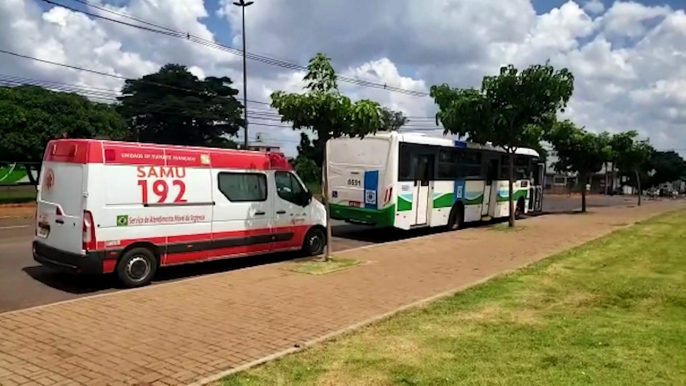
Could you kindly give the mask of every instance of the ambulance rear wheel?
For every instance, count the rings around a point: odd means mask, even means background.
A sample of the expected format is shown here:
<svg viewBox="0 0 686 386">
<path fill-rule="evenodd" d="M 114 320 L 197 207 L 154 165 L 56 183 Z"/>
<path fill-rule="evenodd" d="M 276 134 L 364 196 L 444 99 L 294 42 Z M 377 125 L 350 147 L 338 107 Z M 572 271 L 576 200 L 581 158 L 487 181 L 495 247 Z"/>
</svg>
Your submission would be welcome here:
<svg viewBox="0 0 686 386">
<path fill-rule="evenodd" d="M 302 250 L 306 256 L 314 256 L 321 255 L 324 251 L 326 244 L 326 236 L 324 230 L 319 228 L 311 228 L 305 237 Z"/>
<path fill-rule="evenodd" d="M 143 248 L 133 248 L 123 254 L 119 261 L 116 269 L 116 273 L 120 282 L 128 288 L 140 287 L 146 285 L 150 282 L 156 271 L 157 267 L 157 262 L 155 256 L 149 249 Z"/>
</svg>

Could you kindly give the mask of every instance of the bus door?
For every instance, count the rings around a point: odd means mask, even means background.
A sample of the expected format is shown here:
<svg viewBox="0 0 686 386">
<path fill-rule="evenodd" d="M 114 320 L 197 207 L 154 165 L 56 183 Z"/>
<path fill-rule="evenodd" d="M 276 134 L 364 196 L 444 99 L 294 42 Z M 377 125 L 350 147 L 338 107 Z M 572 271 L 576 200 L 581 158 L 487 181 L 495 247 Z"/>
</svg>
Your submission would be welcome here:
<svg viewBox="0 0 686 386">
<path fill-rule="evenodd" d="M 412 156 L 413 158 L 414 180 L 414 196 L 416 199 L 414 207 L 415 213 L 415 225 L 423 225 L 428 223 L 428 212 L 433 207 L 430 205 L 431 195 L 430 182 L 433 178 L 434 155 L 417 154 Z"/>
<path fill-rule="evenodd" d="M 499 158 L 492 158 L 487 160 L 487 168 L 486 179 L 484 185 L 483 197 L 482 204 L 482 216 L 491 216 L 495 213 L 491 209 L 491 202 L 493 199 L 493 207 L 495 207 L 495 197 L 492 197 L 492 193 L 493 189 L 497 189 L 497 182 L 496 184 L 499 168 Z"/>
</svg>

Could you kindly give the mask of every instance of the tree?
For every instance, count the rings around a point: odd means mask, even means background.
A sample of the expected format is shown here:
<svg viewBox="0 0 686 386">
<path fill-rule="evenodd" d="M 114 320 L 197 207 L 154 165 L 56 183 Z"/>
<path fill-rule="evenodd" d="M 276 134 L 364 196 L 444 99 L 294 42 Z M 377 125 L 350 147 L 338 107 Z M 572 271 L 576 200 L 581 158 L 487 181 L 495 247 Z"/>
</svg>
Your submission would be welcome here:
<svg viewBox="0 0 686 386">
<path fill-rule="evenodd" d="M 384 131 L 397 131 L 403 126 L 410 122 L 407 117 L 403 113 L 399 111 L 394 111 L 388 108 L 382 107 L 380 111 L 382 125 L 381 129 Z"/>
<path fill-rule="evenodd" d="M 301 132 L 301 137 L 299 145 L 297 147 L 298 155 L 305 158 L 313 160 L 316 165 L 321 168 L 323 164 L 324 148 L 324 144 L 318 138 L 310 139 L 310 136 L 306 132 Z M 320 175 L 319 179 L 322 177 Z"/>
<path fill-rule="evenodd" d="M 655 172 L 651 179 L 651 185 L 656 185 L 667 182 L 672 182 L 681 179 L 686 180 L 686 163 L 680 155 L 674 151 L 654 151 L 651 156 L 648 168 L 647 169 L 656 171 Z"/>
<path fill-rule="evenodd" d="M 322 169 L 311 159 L 300 155 L 290 161 L 291 165 L 294 169 L 300 178 L 306 183 L 313 184 L 320 184 Z"/>
<path fill-rule="evenodd" d="M 617 166 L 620 171 L 634 173 L 638 192 L 638 205 L 641 206 L 641 197 L 642 193 L 641 182 L 641 169 L 647 167 L 651 155 L 654 150 L 647 140 L 639 140 L 637 131 L 629 131 L 613 135 L 611 139 L 612 153 L 612 157 Z"/>
<path fill-rule="evenodd" d="M 281 91 L 274 92 L 271 96 L 271 107 L 277 110 L 282 117 L 281 121 L 291 123 L 294 130 L 302 130 L 309 129 L 314 131 L 320 144 L 324 146 L 329 139 L 344 136 L 361 137 L 374 132 L 381 126 L 380 107 L 378 103 L 367 100 L 361 100 L 353 103 L 350 99 L 339 92 L 337 84 L 337 77 L 328 57 L 323 54 L 319 53 L 310 60 L 308 67 L 308 71 L 303 80 L 307 83 L 304 93 L 288 93 Z M 326 151 L 323 151 L 322 160 L 324 167 L 324 173 L 323 196 L 325 200 L 327 216 L 327 246 L 325 260 L 329 259 L 331 252 L 331 228 L 328 193 L 328 180 L 326 162 Z"/>
<path fill-rule="evenodd" d="M 155 73 L 146 75 L 136 80 L 127 80 L 122 90 L 123 96 L 118 98 L 121 103 L 119 110 L 126 119 L 132 131 L 130 139 L 142 142 L 153 142 L 180 145 L 192 145 L 225 147 L 230 145 L 224 137 L 235 135 L 244 124 L 242 117 L 242 104 L 235 98 L 239 91 L 231 87 L 232 81 L 227 77 L 210 77 L 200 80 L 184 66 L 175 64 L 167 64 Z"/>
<path fill-rule="evenodd" d="M 586 187 L 589 176 L 601 169 L 604 163 L 612 157 L 612 150 L 610 144 L 610 137 L 607 133 L 595 134 L 579 128 L 569 120 L 554 123 L 551 130 L 546 135 L 546 140 L 550 142 L 559 160 L 553 166 L 559 172 L 577 174 L 582 197 L 582 212 L 586 212 Z"/>
<path fill-rule="evenodd" d="M 93 102 L 77 94 L 50 91 L 41 87 L 31 86 L 20 86 L 18 87 L 0 87 L 0 151 L 2 161 L 17 162 L 34 162 L 39 165 L 48 142 L 60 138 L 84 138 L 105 137 L 118 140 L 126 135 L 126 123 L 112 106 Z M 37 184 L 29 165 L 25 164 L 26 170 L 31 183 Z"/>
<path fill-rule="evenodd" d="M 520 72 L 512 65 L 501 68 L 498 75 L 484 77 L 481 89 L 469 88 L 464 89 L 452 88 L 446 84 L 431 87 L 430 94 L 440 108 L 435 119 L 443 125 L 445 132 L 467 137 L 470 141 L 482 144 L 489 143 L 502 148 L 508 153 L 509 165 L 509 225 L 514 226 L 515 219 L 513 197 L 514 165 L 514 154 L 519 147 L 535 147 L 539 145 L 544 129 L 554 121 L 557 112 L 564 109 L 573 92 L 573 75 L 566 68 L 556 71 L 548 63 L 544 65 L 533 65 Z"/>
</svg>

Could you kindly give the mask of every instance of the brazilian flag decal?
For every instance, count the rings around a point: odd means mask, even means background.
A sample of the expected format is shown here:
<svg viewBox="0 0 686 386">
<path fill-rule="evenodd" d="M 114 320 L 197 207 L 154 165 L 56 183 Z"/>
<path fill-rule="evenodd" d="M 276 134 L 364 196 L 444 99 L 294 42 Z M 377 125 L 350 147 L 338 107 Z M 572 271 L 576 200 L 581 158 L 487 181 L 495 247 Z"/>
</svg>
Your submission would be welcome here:
<svg viewBox="0 0 686 386">
<path fill-rule="evenodd" d="M 116 225 L 119 226 L 128 226 L 129 215 L 118 215 L 116 219 Z"/>
</svg>

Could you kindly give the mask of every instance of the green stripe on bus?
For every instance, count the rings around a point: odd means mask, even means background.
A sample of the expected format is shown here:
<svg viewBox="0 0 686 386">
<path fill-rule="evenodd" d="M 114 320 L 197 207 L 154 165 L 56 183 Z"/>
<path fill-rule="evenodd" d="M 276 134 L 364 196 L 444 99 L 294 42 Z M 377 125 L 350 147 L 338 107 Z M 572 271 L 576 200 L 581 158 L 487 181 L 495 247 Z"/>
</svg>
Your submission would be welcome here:
<svg viewBox="0 0 686 386">
<path fill-rule="evenodd" d="M 520 190 L 516 190 L 513 195 L 513 200 L 515 203 L 521 198 L 527 199 L 526 198 L 528 191 L 527 189 L 522 189 Z M 510 199 L 507 195 L 503 196 L 499 194 L 497 196 L 497 202 L 506 202 Z"/>
<path fill-rule="evenodd" d="M 451 192 L 449 193 L 445 193 L 441 194 L 433 199 L 433 208 L 441 208 L 452 207 L 453 203 L 453 193 Z"/>
<path fill-rule="evenodd" d="M 475 205 L 482 204 L 483 200 L 483 193 L 482 193 L 477 196 L 470 198 L 466 198 L 466 196 L 463 200 L 464 205 Z"/>
<path fill-rule="evenodd" d="M 412 209 L 412 202 L 403 197 L 399 195 L 398 198 L 398 211 L 408 211 Z"/>
<path fill-rule="evenodd" d="M 382 227 L 393 226 L 395 217 L 395 204 L 381 210 L 373 209 L 368 209 L 335 204 L 330 204 L 331 215 L 331 219 L 363 223 Z"/>
</svg>

